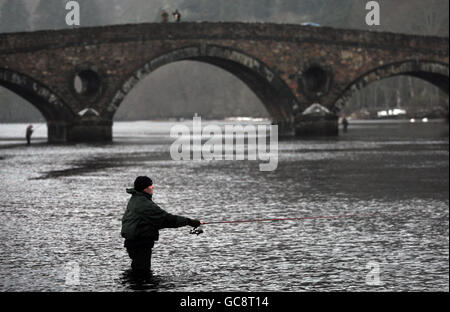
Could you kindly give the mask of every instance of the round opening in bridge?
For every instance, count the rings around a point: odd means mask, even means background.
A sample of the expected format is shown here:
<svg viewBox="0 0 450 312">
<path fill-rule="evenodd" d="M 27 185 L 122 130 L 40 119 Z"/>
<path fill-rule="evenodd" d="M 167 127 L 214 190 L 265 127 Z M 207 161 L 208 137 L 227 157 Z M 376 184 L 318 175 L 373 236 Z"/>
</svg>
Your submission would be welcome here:
<svg viewBox="0 0 450 312">
<path fill-rule="evenodd" d="M 77 94 L 87 96 L 91 96 L 95 94 L 99 91 L 100 87 L 100 79 L 99 75 L 95 72 L 91 70 L 84 70 L 76 74 L 74 80 L 74 88 Z"/>
<path fill-rule="evenodd" d="M 301 91 L 309 98 L 317 99 L 322 96 L 329 92 L 330 85 L 331 75 L 328 71 L 317 65 L 313 65 L 304 71 L 300 78 L 299 85 L 301 87 Z"/>
<path fill-rule="evenodd" d="M 324 88 L 326 86 L 327 80 L 327 75 L 326 71 L 319 67 L 310 67 L 304 74 L 305 81 L 305 85 L 308 90 L 308 91 L 316 93 L 317 92 L 321 92 Z"/>
</svg>

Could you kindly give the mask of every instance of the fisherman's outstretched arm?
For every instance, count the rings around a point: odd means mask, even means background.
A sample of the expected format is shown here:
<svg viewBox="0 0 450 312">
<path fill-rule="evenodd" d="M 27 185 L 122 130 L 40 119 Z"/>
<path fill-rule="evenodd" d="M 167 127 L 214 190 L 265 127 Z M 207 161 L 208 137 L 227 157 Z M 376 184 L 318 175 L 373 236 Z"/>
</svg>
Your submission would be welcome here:
<svg viewBox="0 0 450 312">
<path fill-rule="evenodd" d="M 201 223 L 200 221 L 181 216 L 171 214 L 162 209 L 157 205 L 153 202 L 144 207 L 139 212 L 149 223 L 153 224 L 156 228 L 160 229 L 167 228 L 176 228 L 186 226 L 198 227 Z"/>
<path fill-rule="evenodd" d="M 176 228 L 186 226 L 190 226 L 195 227 L 199 226 L 196 221 L 186 217 L 175 215 L 169 214 L 171 213 L 166 213 L 164 217 L 164 220 L 162 224 L 162 228 Z"/>
<path fill-rule="evenodd" d="M 156 205 L 160 212 L 163 220 L 161 225 L 160 228 L 176 228 L 186 226 L 198 227 L 201 224 L 200 221 L 192 219 L 182 216 L 170 214 Z"/>
</svg>

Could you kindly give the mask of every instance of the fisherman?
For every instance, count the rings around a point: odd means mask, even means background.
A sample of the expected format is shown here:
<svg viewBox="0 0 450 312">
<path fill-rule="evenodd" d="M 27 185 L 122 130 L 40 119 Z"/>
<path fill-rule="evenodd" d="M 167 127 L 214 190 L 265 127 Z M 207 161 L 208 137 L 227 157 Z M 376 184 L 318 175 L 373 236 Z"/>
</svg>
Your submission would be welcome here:
<svg viewBox="0 0 450 312">
<path fill-rule="evenodd" d="M 169 15 L 166 10 L 163 10 L 161 15 L 162 21 L 163 23 L 167 23 L 169 18 Z"/>
<path fill-rule="evenodd" d="M 343 115 L 342 119 L 343 129 L 345 134 L 347 132 L 349 123 L 346 117 L 344 116 L 346 115 Z"/>
<path fill-rule="evenodd" d="M 175 12 L 172 13 L 172 14 L 174 18 L 175 22 L 180 22 L 181 20 L 181 15 L 176 8 Z"/>
<path fill-rule="evenodd" d="M 188 225 L 195 228 L 201 225 L 201 221 L 170 214 L 162 209 L 152 201 L 152 197 L 154 190 L 154 186 L 152 180 L 146 176 L 138 176 L 135 181 L 133 189 L 127 189 L 127 193 L 132 195 L 129 201 L 125 212 L 122 219 L 122 223 L 121 236 L 125 238 L 124 246 L 127 250 L 128 254 L 132 261 L 131 265 L 132 271 L 145 274 L 150 273 L 151 265 L 151 255 L 154 242 L 159 240 L 159 230 L 165 228 L 176 228 Z"/>
<path fill-rule="evenodd" d="M 27 145 L 30 145 L 31 141 L 31 136 L 34 130 L 33 131 L 33 127 L 34 126 L 30 125 L 26 128 L 26 135 Z"/>
</svg>

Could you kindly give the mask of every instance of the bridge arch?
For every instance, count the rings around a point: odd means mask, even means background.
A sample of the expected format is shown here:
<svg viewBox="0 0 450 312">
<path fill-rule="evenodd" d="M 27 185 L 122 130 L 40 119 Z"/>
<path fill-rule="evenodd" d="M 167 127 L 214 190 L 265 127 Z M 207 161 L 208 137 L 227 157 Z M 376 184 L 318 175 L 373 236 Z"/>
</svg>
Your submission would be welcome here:
<svg viewBox="0 0 450 312">
<path fill-rule="evenodd" d="M 293 112 L 298 106 L 296 98 L 285 82 L 279 77 L 265 64 L 260 60 L 238 50 L 216 45 L 199 45 L 197 46 L 191 46 L 169 51 L 157 57 L 152 59 L 139 68 L 130 78 L 125 81 L 121 88 L 115 95 L 111 103 L 107 108 L 105 113 L 111 120 L 124 98 L 133 88 L 138 83 L 148 75 L 160 67 L 174 62 L 187 60 L 207 63 L 223 69 L 229 72 L 242 81 L 254 92 L 264 105 L 275 122 L 290 124 L 293 120 Z"/>
<path fill-rule="evenodd" d="M 0 85 L 8 89 L 29 102 L 38 109 L 46 120 L 48 129 L 48 142 L 52 143 L 65 142 L 67 141 L 68 131 L 68 126 L 74 121 L 74 114 L 68 105 L 61 100 L 62 99 L 44 85 L 30 77 L 19 72 L 8 69 L 0 68 Z"/>
<path fill-rule="evenodd" d="M 383 79 L 401 75 L 411 76 L 420 78 L 436 86 L 449 95 L 449 65 L 444 63 L 422 60 L 409 60 L 403 62 L 393 63 L 381 66 L 369 71 L 356 79 L 347 86 L 334 103 L 332 110 L 336 112 L 340 111 L 345 105 L 354 93 L 371 83 Z"/>
<path fill-rule="evenodd" d="M 46 120 L 48 122 L 71 122 L 74 117 L 73 113 L 69 106 L 64 103 L 60 98 L 47 87 L 28 76 L 18 72 L 7 69 L 0 68 L 0 85 L 8 89 L 29 102 L 39 110 Z"/>
</svg>

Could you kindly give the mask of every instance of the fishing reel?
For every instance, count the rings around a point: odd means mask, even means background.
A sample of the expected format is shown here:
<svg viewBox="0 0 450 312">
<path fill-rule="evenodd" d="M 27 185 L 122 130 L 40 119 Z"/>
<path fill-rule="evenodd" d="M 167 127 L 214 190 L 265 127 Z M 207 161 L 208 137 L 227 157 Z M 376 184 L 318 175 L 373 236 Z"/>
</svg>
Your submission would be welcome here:
<svg viewBox="0 0 450 312">
<path fill-rule="evenodd" d="M 201 227 L 197 227 L 195 228 L 190 230 L 190 234 L 194 234 L 198 236 L 199 235 L 203 233 L 204 232 L 202 228 Z"/>
</svg>

